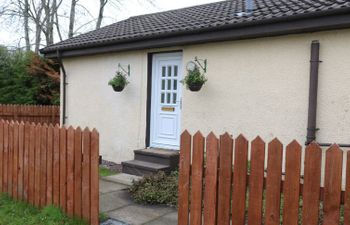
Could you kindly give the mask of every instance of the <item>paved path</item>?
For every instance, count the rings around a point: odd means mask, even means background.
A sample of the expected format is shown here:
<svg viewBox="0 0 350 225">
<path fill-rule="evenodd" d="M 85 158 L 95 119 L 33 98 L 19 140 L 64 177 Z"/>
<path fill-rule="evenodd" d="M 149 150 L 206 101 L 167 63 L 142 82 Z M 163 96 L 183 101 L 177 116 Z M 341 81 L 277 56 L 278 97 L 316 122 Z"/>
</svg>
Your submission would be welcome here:
<svg viewBox="0 0 350 225">
<path fill-rule="evenodd" d="M 100 211 L 105 213 L 111 218 L 120 222 L 110 223 L 108 224 L 125 225 L 177 225 L 177 213 L 176 209 L 168 207 L 162 206 L 154 206 L 142 205 L 134 203 L 132 199 L 131 199 L 127 190 L 128 186 L 103 180 L 100 180 Z"/>
</svg>

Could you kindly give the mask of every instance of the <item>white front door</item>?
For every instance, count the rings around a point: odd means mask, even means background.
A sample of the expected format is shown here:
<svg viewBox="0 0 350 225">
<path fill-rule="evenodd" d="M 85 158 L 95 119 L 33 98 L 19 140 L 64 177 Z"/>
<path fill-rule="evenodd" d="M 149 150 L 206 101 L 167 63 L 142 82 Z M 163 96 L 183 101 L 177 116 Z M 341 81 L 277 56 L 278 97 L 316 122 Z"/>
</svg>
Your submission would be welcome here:
<svg viewBox="0 0 350 225">
<path fill-rule="evenodd" d="M 164 148 L 178 150 L 180 142 L 180 133 L 181 129 L 180 127 L 182 88 L 180 81 L 182 78 L 182 53 L 167 53 L 165 54 L 155 54 L 153 57 L 152 80 L 152 101 L 151 106 L 150 147 Z"/>
</svg>

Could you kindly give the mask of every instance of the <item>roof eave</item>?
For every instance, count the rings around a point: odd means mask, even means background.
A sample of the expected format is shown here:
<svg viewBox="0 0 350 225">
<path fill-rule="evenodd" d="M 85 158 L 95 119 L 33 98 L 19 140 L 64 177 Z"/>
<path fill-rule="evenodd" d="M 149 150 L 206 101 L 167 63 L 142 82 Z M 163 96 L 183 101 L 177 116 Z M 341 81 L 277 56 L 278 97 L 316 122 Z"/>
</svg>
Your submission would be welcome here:
<svg viewBox="0 0 350 225">
<path fill-rule="evenodd" d="M 335 29 L 350 28 L 350 18 L 349 9 L 346 10 L 338 11 L 338 13 L 326 14 L 322 14 L 317 17 L 302 17 L 302 16 L 293 19 L 277 20 L 275 22 L 263 23 L 261 21 L 244 26 L 232 26 L 222 27 L 218 30 L 208 31 L 203 30 L 190 33 L 181 33 L 165 37 L 160 37 L 143 39 L 126 41 L 105 45 L 74 49 L 60 50 L 62 57 L 72 57 L 105 53 L 145 49 L 187 45 L 214 42 L 245 39 L 265 37 L 292 34 L 311 32 Z M 57 55 L 57 49 L 56 51 L 46 52 L 42 52 L 47 58 L 55 58 Z"/>
</svg>

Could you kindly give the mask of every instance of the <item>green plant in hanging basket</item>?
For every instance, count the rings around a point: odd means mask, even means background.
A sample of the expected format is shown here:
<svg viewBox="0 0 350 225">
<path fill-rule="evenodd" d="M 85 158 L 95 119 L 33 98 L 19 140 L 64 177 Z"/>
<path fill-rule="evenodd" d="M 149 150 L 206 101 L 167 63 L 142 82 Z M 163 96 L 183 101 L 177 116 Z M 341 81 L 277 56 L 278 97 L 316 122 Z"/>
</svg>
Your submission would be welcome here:
<svg viewBox="0 0 350 225">
<path fill-rule="evenodd" d="M 110 80 L 108 84 L 113 87 L 114 91 L 119 92 L 121 92 L 129 82 L 128 81 L 126 75 L 125 75 L 121 72 L 117 72 L 114 78 Z"/>
<path fill-rule="evenodd" d="M 195 69 L 189 70 L 188 71 L 188 72 L 184 79 L 180 82 L 186 85 L 186 88 L 192 91 L 199 91 L 205 83 L 207 80 L 207 78 L 201 72 L 199 68 L 197 66 L 193 68 Z"/>
</svg>

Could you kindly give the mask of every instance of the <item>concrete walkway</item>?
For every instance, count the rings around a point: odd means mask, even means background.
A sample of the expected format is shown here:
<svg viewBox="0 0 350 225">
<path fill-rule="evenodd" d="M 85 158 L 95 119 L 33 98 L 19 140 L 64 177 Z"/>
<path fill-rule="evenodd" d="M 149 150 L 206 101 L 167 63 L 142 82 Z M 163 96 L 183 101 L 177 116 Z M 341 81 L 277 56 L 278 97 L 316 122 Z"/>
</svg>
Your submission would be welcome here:
<svg viewBox="0 0 350 225">
<path fill-rule="evenodd" d="M 107 214 L 111 219 L 116 220 L 114 223 L 106 223 L 113 225 L 177 225 L 177 210 L 173 208 L 162 206 L 156 206 L 142 205 L 134 203 L 129 194 L 126 185 L 105 180 L 100 180 L 100 211 Z"/>
</svg>

